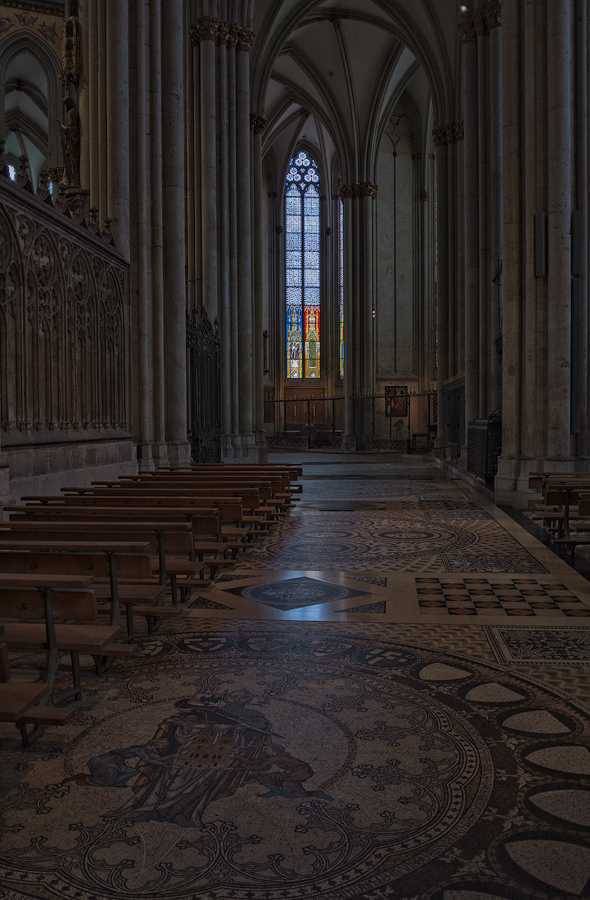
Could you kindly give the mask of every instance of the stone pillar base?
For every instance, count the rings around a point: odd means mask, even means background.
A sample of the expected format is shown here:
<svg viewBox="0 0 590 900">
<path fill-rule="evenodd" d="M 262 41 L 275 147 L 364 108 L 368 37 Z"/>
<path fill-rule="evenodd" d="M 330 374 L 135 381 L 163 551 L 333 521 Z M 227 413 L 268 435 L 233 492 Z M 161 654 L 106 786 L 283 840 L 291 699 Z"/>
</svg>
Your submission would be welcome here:
<svg viewBox="0 0 590 900">
<path fill-rule="evenodd" d="M 355 435 L 345 435 L 342 440 L 342 449 L 348 452 L 357 450 L 357 439 Z"/>
<path fill-rule="evenodd" d="M 259 463 L 266 463 L 268 460 L 268 445 L 266 440 L 266 436 L 265 432 L 258 432 L 256 436 L 257 454 Z"/>
<path fill-rule="evenodd" d="M 178 466 L 187 466 L 191 464 L 191 444 L 187 441 L 180 441 L 176 442 L 167 442 L 167 457 L 169 465 Z"/>
<path fill-rule="evenodd" d="M 255 435 L 252 433 L 248 433 L 241 435 L 241 455 L 243 459 L 252 462 L 256 462 L 258 458 L 258 452 Z"/>
<path fill-rule="evenodd" d="M 9 469 L 8 465 L 5 465 L 0 462 L 0 520 L 4 520 L 4 515 L 2 511 L 3 506 L 12 505 L 12 498 L 10 492 L 10 484 Z"/>
<path fill-rule="evenodd" d="M 540 499 L 539 493 L 529 488 L 529 476 L 531 472 L 572 472 L 576 470 L 585 471 L 588 467 L 588 460 L 577 461 L 583 465 L 576 465 L 576 460 L 572 457 L 558 459 L 552 458 L 528 458 L 520 457 L 506 458 L 500 457 L 494 486 L 495 494 L 495 500 L 498 505 L 506 505 L 521 509 L 527 509 L 530 500 Z"/>
</svg>

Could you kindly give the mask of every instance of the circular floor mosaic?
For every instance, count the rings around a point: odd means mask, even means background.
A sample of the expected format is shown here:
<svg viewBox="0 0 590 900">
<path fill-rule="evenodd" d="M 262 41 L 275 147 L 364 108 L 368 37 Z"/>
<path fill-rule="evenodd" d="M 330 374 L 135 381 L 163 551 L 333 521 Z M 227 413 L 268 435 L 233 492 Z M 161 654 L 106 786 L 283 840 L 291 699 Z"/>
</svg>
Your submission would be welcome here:
<svg viewBox="0 0 590 900">
<path fill-rule="evenodd" d="M 81 716 L 78 731 L 65 753 L 43 758 L 24 753 L 22 782 L 0 802 L 0 881 L 9 900 L 38 897 L 86 900 L 263 900 L 421 898 L 534 898 L 555 899 L 557 890 L 586 897 L 590 870 L 590 721 L 577 707 L 505 671 L 414 646 L 365 638 L 345 629 L 241 623 L 205 633 L 189 633 L 146 641 L 130 675 L 118 669 L 94 708 Z"/>
</svg>

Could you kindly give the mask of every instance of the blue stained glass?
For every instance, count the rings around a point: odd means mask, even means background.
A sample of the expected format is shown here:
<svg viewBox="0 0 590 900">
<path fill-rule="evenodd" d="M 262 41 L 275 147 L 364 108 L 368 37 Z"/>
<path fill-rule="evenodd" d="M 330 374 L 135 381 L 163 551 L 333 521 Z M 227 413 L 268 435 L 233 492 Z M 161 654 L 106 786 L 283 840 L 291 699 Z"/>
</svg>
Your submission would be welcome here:
<svg viewBox="0 0 590 900">
<path fill-rule="evenodd" d="M 286 348 L 287 378 L 320 378 L 320 198 L 318 186 L 320 179 L 316 163 L 303 151 L 299 151 L 296 157 L 292 158 L 286 178 L 286 289 L 287 312 L 286 331 Z"/>
</svg>

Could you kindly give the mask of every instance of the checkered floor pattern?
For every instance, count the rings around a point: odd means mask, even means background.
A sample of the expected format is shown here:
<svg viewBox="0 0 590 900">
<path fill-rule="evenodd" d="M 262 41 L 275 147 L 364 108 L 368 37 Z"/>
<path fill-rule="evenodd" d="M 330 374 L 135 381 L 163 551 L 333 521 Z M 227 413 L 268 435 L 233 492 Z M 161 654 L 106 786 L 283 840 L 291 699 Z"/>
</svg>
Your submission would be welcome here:
<svg viewBox="0 0 590 900">
<path fill-rule="evenodd" d="M 489 614 L 519 617 L 529 616 L 590 617 L 590 609 L 570 590 L 563 584 L 551 578 L 544 579 L 521 577 L 508 578 L 503 580 L 481 577 L 422 577 L 415 580 L 421 614 L 438 613 L 444 610 L 455 616 L 473 616 Z"/>
</svg>

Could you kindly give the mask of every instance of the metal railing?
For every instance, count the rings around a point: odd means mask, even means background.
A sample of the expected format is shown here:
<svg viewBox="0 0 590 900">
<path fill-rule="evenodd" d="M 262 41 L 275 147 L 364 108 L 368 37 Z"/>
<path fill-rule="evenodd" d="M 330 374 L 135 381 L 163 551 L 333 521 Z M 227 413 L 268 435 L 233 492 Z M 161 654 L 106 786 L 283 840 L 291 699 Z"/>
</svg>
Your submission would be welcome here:
<svg viewBox="0 0 590 900">
<path fill-rule="evenodd" d="M 436 392 L 401 394 L 373 394 L 353 397 L 354 434 L 357 450 L 385 450 L 401 452 L 426 452 L 433 448 L 436 435 Z M 270 447 L 278 447 L 307 449 L 322 448 L 342 449 L 344 434 L 344 398 L 340 397 L 267 400 L 264 405 L 266 438 Z"/>
</svg>

